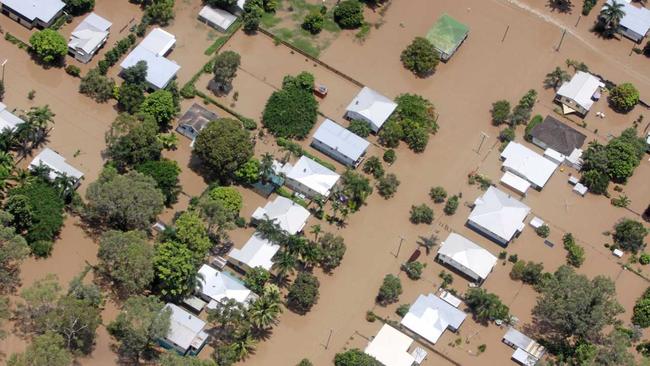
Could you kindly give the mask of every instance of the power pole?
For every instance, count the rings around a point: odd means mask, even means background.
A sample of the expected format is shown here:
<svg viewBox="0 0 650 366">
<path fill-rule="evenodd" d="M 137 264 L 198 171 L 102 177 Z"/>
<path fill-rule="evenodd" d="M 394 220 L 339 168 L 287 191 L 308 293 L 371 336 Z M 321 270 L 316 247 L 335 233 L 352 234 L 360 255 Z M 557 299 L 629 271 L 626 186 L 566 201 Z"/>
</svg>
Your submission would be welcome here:
<svg viewBox="0 0 650 366">
<path fill-rule="evenodd" d="M 2 67 L 2 81 L 3 85 L 5 81 L 5 65 L 7 64 L 8 60 L 9 59 L 5 59 L 1 65 Z"/>
<path fill-rule="evenodd" d="M 399 255 L 403 242 L 405 239 L 406 238 L 402 235 L 400 235 L 400 240 L 397 251 L 395 255 L 395 257 L 396 259 Z"/>
<path fill-rule="evenodd" d="M 325 347 L 326 351 L 328 349 L 331 338 L 333 331 L 333 329 L 330 329 L 330 330 L 327 340 Z"/>
<path fill-rule="evenodd" d="M 486 139 L 489 138 L 489 134 L 488 136 L 485 132 L 481 132 L 481 141 L 479 145 L 477 150 L 476 151 L 477 154 L 480 154 L 480 151 Z"/>
<path fill-rule="evenodd" d="M 510 27 L 508 24 L 507 27 L 504 33 L 503 37 L 501 41 L 501 43 L 503 43 L 506 37 Z"/>
<path fill-rule="evenodd" d="M 561 46 L 563 42 L 563 40 L 566 34 L 566 29 L 564 29 L 563 32 L 561 39 L 556 49 L 556 52 L 559 52 Z"/>
</svg>

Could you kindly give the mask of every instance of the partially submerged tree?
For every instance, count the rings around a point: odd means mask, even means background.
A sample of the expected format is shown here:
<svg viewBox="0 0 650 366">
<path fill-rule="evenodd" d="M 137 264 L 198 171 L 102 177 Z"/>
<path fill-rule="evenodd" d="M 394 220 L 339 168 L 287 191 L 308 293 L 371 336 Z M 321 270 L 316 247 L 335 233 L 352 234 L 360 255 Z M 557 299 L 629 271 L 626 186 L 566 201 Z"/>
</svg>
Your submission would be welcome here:
<svg viewBox="0 0 650 366">
<path fill-rule="evenodd" d="M 439 62 L 439 54 L 430 41 L 422 37 L 416 37 L 408 47 L 402 51 L 400 58 L 404 67 L 411 71 L 417 76 L 424 77 L 434 72 Z"/>
<path fill-rule="evenodd" d="M 195 143 L 194 151 L 202 160 L 207 166 L 209 170 L 219 178 L 223 180 L 228 180 L 232 178 L 235 171 L 252 157 L 254 144 L 251 140 L 249 132 L 245 130 L 239 121 L 223 118 L 209 123 L 201 131 L 197 137 Z"/>
<path fill-rule="evenodd" d="M 31 49 L 38 58 L 45 64 L 54 64 L 60 62 L 67 53 L 68 50 L 67 43 L 64 37 L 55 30 L 50 28 L 46 28 L 32 34 L 29 41 Z"/>
<path fill-rule="evenodd" d="M 236 76 L 237 70 L 241 62 L 241 58 L 239 54 L 233 51 L 223 51 L 214 60 L 213 75 L 214 73 L 214 81 L 219 89 L 226 92 L 232 88 L 232 82 Z"/>
<path fill-rule="evenodd" d="M 338 2 L 334 10 L 334 20 L 341 28 L 346 29 L 354 29 L 359 27 L 363 24 L 364 20 L 363 9 L 362 4 L 357 0 L 344 0 L 339 2 Z"/>
<path fill-rule="evenodd" d="M 150 161 L 155 161 L 159 160 L 163 146 L 157 138 L 158 131 L 158 127 L 152 117 L 143 115 L 133 116 L 126 114 L 120 114 L 111 125 L 111 128 L 106 132 L 105 139 L 107 147 L 106 152 L 109 157 L 118 169 L 124 170 L 128 167 L 132 167 L 140 165 Z"/>
<path fill-rule="evenodd" d="M 111 230 L 104 233 L 100 239 L 99 250 L 97 256 L 99 260 L 98 267 L 100 273 L 113 281 L 119 293 L 124 296 L 139 294 L 143 293 L 148 289 L 154 278 L 153 263 L 153 249 L 147 241 L 144 233 L 139 231 L 134 231 L 124 232 Z"/>
</svg>

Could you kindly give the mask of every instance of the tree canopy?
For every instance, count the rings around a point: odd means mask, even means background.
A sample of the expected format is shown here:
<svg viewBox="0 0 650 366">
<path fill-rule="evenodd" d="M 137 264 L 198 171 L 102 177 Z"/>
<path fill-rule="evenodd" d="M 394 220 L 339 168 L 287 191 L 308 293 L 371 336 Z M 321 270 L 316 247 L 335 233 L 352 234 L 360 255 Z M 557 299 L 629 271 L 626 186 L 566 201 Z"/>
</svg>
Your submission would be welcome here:
<svg viewBox="0 0 650 366">
<path fill-rule="evenodd" d="M 98 267 L 100 273 L 109 278 L 114 282 L 119 293 L 123 295 L 132 295 L 142 293 L 148 289 L 153 280 L 154 275 L 153 268 L 153 249 L 147 241 L 145 233 L 138 231 L 132 231 L 124 232 L 112 230 L 103 233 L 99 243 L 99 248 L 97 256 L 99 260 Z"/>
<path fill-rule="evenodd" d="M 320 283 L 316 277 L 310 273 L 306 272 L 300 272 L 290 287 L 287 296 L 287 304 L 290 309 L 298 313 L 303 314 L 309 311 L 318 300 Z"/>
<path fill-rule="evenodd" d="M 106 132 L 105 139 L 107 146 L 106 152 L 117 168 L 123 170 L 128 167 L 132 167 L 152 161 L 158 161 L 163 147 L 157 137 L 158 127 L 153 119 L 149 116 L 142 115 L 134 116 L 126 114 L 120 114 L 111 125 L 110 130 Z"/>
<path fill-rule="evenodd" d="M 66 11 L 73 15 L 81 15 L 88 12 L 92 11 L 95 5 L 95 0 L 65 0 L 66 6 Z"/>
<path fill-rule="evenodd" d="M 186 245 L 175 241 L 167 241 L 156 245 L 154 259 L 154 268 L 155 274 L 154 287 L 157 292 L 161 294 L 163 298 L 170 299 L 178 299 L 193 292 L 196 288 L 197 263 L 196 254 L 191 251 Z"/>
<path fill-rule="evenodd" d="M 608 100 L 611 106 L 616 110 L 622 112 L 630 112 L 639 101 L 639 91 L 635 88 L 633 84 L 629 83 L 623 83 L 613 88 L 610 92 Z"/>
<path fill-rule="evenodd" d="M 63 212 L 65 205 L 64 201 L 59 192 L 53 185 L 40 179 L 26 183 L 9 191 L 9 200 L 6 207 L 10 213 L 19 218 L 25 218 L 25 216 L 16 211 L 18 207 L 11 205 L 12 201 L 19 195 L 25 204 L 24 208 L 30 212 L 29 218 L 30 223 L 25 228 L 24 236 L 28 243 L 34 243 L 40 240 L 51 241 L 57 236 L 63 224 L 64 217 Z"/>
<path fill-rule="evenodd" d="M 422 37 L 416 37 L 408 47 L 401 52 L 401 60 L 405 68 L 411 71 L 418 76 L 423 77 L 433 73 L 439 62 L 439 54 L 430 41 Z"/>
<path fill-rule="evenodd" d="M 214 60 L 213 75 L 214 73 L 214 80 L 220 90 L 230 90 L 232 86 L 232 82 L 236 76 L 237 70 L 241 62 L 241 58 L 239 54 L 233 51 L 223 51 Z"/>
<path fill-rule="evenodd" d="M 139 108 L 140 112 L 152 116 L 160 128 L 164 128 L 168 126 L 171 121 L 175 116 L 177 112 L 176 106 L 174 102 L 174 98 L 171 92 L 167 90 L 161 89 L 149 94 L 142 103 Z"/>
<path fill-rule="evenodd" d="M 509 308 L 501 302 L 500 298 L 496 295 L 488 292 L 481 288 L 473 288 L 469 289 L 465 298 L 465 301 L 470 310 L 477 321 L 482 323 L 486 323 L 490 320 L 506 320 L 509 315 Z"/>
<path fill-rule="evenodd" d="M 382 364 L 373 357 L 358 349 L 354 348 L 341 353 L 336 354 L 334 360 L 334 366 L 381 366 Z"/>
<path fill-rule="evenodd" d="M 314 85 L 314 77 L 309 73 L 303 72 L 295 76 L 285 76 L 283 83 L 282 89 L 274 92 L 268 100 L 264 110 L 262 120 L 265 127 L 276 137 L 295 138 L 301 139 L 306 137 L 309 133 L 316 121 L 318 108 L 318 104 L 312 92 Z"/>
<path fill-rule="evenodd" d="M 333 13 L 335 22 L 343 29 L 352 29 L 360 27 L 364 23 L 363 7 L 361 3 L 357 0 L 343 0 L 338 3 L 335 8 Z"/>
<path fill-rule="evenodd" d="M 10 214 L 0 211 L 0 241 L 3 245 L 0 245 L 0 295 L 10 293 L 18 286 L 19 282 L 20 265 L 22 261 L 29 254 L 29 249 L 25 240 L 15 232 L 14 228 L 7 226 L 12 219 Z"/>
<path fill-rule="evenodd" d="M 71 353 L 64 348 L 64 338 L 54 332 L 49 332 L 35 337 L 32 342 L 27 348 L 24 353 L 16 354 L 12 354 L 7 361 L 7 366 L 39 366 L 43 365 L 54 366 L 68 366 L 72 364 L 73 358 Z"/>
<path fill-rule="evenodd" d="M 625 250 L 631 251 L 634 253 L 644 249 L 646 245 L 644 240 L 648 233 L 648 231 L 642 223 L 631 219 L 624 219 L 615 225 L 615 230 L 613 234 L 613 238 L 615 243 Z"/>
<path fill-rule="evenodd" d="M 106 102 L 114 96 L 115 81 L 107 76 L 101 74 L 100 70 L 95 68 L 90 70 L 81 80 L 79 87 L 79 92 L 92 98 L 98 102 Z"/>
<path fill-rule="evenodd" d="M 165 198 L 165 205 L 169 206 L 177 201 L 177 197 L 181 191 L 181 187 L 179 183 L 179 175 L 181 170 L 176 161 L 166 159 L 162 159 L 157 161 L 151 160 L 137 166 L 135 170 L 154 179 L 158 188 L 161 190 Z"/>
<path fill-rule="evenodd" d="M 379 142 L 383 145 L 390 148 L 394 148 L 398 146 L 400 141 L 406 142 L 411 149 L 416 152 L 423 152 L 428 144 L 429 134 L 436 133 L 438 129 L 437 118 L 434 106 L 430 101 L 418 95 L 412 94 L 402 94 L 396 98 L 397 106 L 394 112 L 385 124 L 379 134 Z"/>
<path fill-rule="evenodd" d="M 194 151 L 202 160 L 206 165 L 210 172 L 222 180 L 228 180 L 232 178 L 235 171 L 252 157 L 254 144 L 251 139 L 249 132 L 245 130 L 240 122 L 232 119 L 222 118 L 207 124 L 201 131 L 197 137 L 195 142 Z"/>
<path fill-rule="evenodd" d="M 67 43 L 65 38 L 55 30 L 50 28 L 45 28 L 44 30 L 34 32 L 29 40 L 32 50 L 39 59 L 46 64 L 53 64 L 58 62 L 67 54 L 68 48 Z"/>
</svg>

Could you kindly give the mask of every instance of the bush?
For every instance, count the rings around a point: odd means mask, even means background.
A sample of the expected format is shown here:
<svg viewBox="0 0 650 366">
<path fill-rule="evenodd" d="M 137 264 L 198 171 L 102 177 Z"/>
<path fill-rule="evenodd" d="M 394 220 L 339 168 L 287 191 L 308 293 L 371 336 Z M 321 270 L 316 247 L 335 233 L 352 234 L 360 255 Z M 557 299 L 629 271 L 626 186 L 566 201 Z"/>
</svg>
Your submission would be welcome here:
<svg viewBox="0 0 650 366">
<path fill-rule="evenodd" d="M 550 228 L 548 225 L 544 224 L 543 224 L 535 230 L 538 236 L 543 237 L 541 238 L 546 238 L 549 236 L 550 232 Z"/>
<path fill-rule="evenodd" d="M 646 253 L 642 253 L 639 257 L 639 263 L 643 265 L 645 265 L 650 264 L 650 254 Z"/>
<path fill-rule="evenodd" d="M 391 149 L 389 149 L 385 151 L 383 155 L 383 160 L 389 164 L 393 164 L 396 160 L 397 157 L 396 156 L 395 150 Z"/>
<path fill-rule="evenodd" d="M 377 300 L 380 304 L 384 305 L 396 302 L 399 298 L 402 293 L 402 287 L 400 279 L 392 274 L 387 274 L 384 278 L 383 282 L 380 288 L 378 293 Z"/>
<path fill-rule="evenodd" d="M 617 111 L 625 113 L 630 112 L 639 101 L 639 93 L 632 83 L 623 83 L 613 88 L 610 92 L 609 99 L 609 103 L 612 108 Z"/>
<path fill-rule="evenodd" d="M 510 122 L 512 125 L 523 124 L 527 123 L 530 119 L 530 115 L 536 101 L 537 96 L 537 92 L 533 89 L 531 89 L 522 97 L 517 105 L 513 110 L 510 118 Z"/>
<path fill-rule="evenodd" d="M 307 136 L 315 123 L 317 116 L 318 104 L 312 92 L 313 86 L 313 77 L 310 73 L 303 72 L 296 77 L 286 76 L 282 89 L 274 92 L 268 100 L 263 113 L 263 124 L 275 137 L 296 138 L 301 139 Z M 307 80 L 307 76 L 311 77 L 312 85 L 300 85 L 302 80 Z"/>
<path fill-rule="evenodd" d="M 53 64 L 59 62 L 67 54 L 68 48 L 67 43 L 64 37 L 56 31 L 47 27 L 46 29 L 33 33 L 29 41 L 32 50 L 39 59 L 46 64 Z"/>
<path fill-rule="evenodd" d="M 642 328 L 646 328 L 650 326 L 650 297 L 645 295 L 637 301 L 633 309 L 632 323 Z"/>
<path fill-rule="evenodd" d="M 334 366 L 382 366 L 382 364 L 373 357 L 356 348 L 353 348 L 341 353 L 336 354 L 334 360 Z"/>
<path fill-rule="evenodd" d="M 543 273 L 543 263 L 535 263 L 531 261 L 527 262 L 521 261 L 517 261 L 513 266 L 510 273 L 510 277 L 514 280 L 520 280 L 525 283 L 533 285 L 537 284 L 541 281 Z"/>
<path fill-rule="evenodd" d="M 92 11 L 95 5 L 95 0 L 65 0 L 66 6 L 65 8 L 67 12 L 75 16 L 81 15 L 88 12 Z"/>
<path fill-rule="evenodd" d="M 403 317 L 408 313 L 410 308 L 410 304 L 401 304 L 396 310 L 396 314 L 401 317 Z"/>
<path fill-rule="evenodd" d="M 380 178 L 385 174 L 384 169 L 379 158 L 374 156 L 367 159 L 362 168 L 363 172 L 367 174 L 371 174 L 376 180 Z"/>
<path fill-rule="evenodd" d="M 597 1 L 598 0 L 584 0 L 583 5 L 582 11 L 582 15 L 587 16 L 595 5 L 596 5 Z"/>
<path fill-rule="evenodd" d="M 81 80 L 79 88 L 79 92 L 92 98 L 96 101 L 101 103 L 109 100 L 114 96 L 115 82 L 114 80 L 101 74 L 100 70 L 96 69 L 91 69 Z"/>
<path fill-rule="evenodd" d="M 313 363 L 307 359 L 305 359 L 307 358 L 303 359 L 295 366 L 313 366 Z"/>
<path fill-rule="evenodd" d="M 433 73 L 439 62 L 439 54 L 430 41 L 422 37 L 416 37 L 408 47 L 402 51 L 400 59 L 405 68 L 411 71 L 418 76 L 423 77 Z"/>
<path fill-rule="evenodd" d="M 449 273 L 444 270 L 443 270 L 439 273 L 438 277 L 442 280 L 441 286 L 442 288 L 446 288 L 453 283 L 453 276 Z"/>
<path fill-rule="evenodd" d="M 515 138 L 515 131 L 513 128 L 509 127 L 500 132 L 499 136 L 499 140 L 504 143 L 512 142 Z"/>
<path fill-rule="evenodd" d="M 495 125 L 499 125 L 507 122 L 507 121 L 510 116 L 510 102 L 506 100 L 500 100 L 492 104 L 492 108 L 490 111 L 492 118 L 492 123 Z"/>
<path fill-rule="evenodd" d="M 33 254 L 37 257 L 46 258 L 44 257 L 49 257 L 52 251 L 54 243 L 52 241 L 44 240 L 38 240 L 30 245 Z"/>
<path fill-rule="evenodd" d="M 363 24 L 364 20 L 362 4 L 356 0 L 343 0 L 336 6 L 333 13 L 335 22 L 343 29 L 354 29 L 359 27 Z"/>
<path fill-rule="evenodd" d="M 366 121 L 360 120 L 352 120 L 349 125 L 347 129 L 357 135 L 364 138 L 368 137 L 372 131 L 370 126 Z"/>
<path fill-rule="evenodd" d="M 614 242 L 624 250 L 630 251 L 636 253 L 645 247 L 644 238 L 648 234 L 648 230 L 643 225 L 643 224 L 637 221 L 629 219 L 622 219 L 615 227 L 615 231 L 613 235 Z"/>
<path fill-rule="evenodd" d="M 448 199 L 446 204 L 444 208 L 444 212 L 448 215 L 453 215 L 456 211 L 459 205 L 459 197 L 455 195 Z"/>
<path fill-rule="evenodd" d="M 79 77 L 81 72 L 80 68 L 74 65 L 69 65 L 65 67 L 65 72 L 74 77 Z"/>
<path fill-rule="evenodd" d="M 411 206 L 410 215 L 410 221 L 414 224 L 418 224 L 422 223 L 431 224 L 434 218 L 433 210 L 425 204 L 422 204 L 418 206 Z"/>
<path fill-rule="evenodd" d="M 401 270 L 402 270 L 406 273 L 409 278 L 413 280 L 417 280 L 421 278 L 422 272 L 426 266 L 427 265 L 417 261 L 412 261 L 414 262 L 410 262 L 403 264 L 402 263 Z"/>
<path fill-rule="evenodd" d="M 422 152 L 426 147 L 430 133 L 436 133 L 438 129 L 437 118 L 433 104 L 428 100 L 418 95 L 412 94 L 402 94 L 396 98 L 397 106 L 396 110 L 384 125 L 379 134 L 379 142 L 383 145 L 390 148 L 396 148 L 401 140 L 405 141 L 414 152 Z"/>
<path fill-rule="evenodd" d="M 314 35 L 320 33 L 323 27 L 324 21 L 324 16 L 319 13 L 309 13 L 305 18 L 302 24 L 302 28 Z"/>
<path fill-rule="evenodd" d="M 524 139 L 529 142 L 532 142 L 532 137 L 530 134 L 533 128 L 544 121 L 542 116 L 538 114 L 533 117 L 530 122 L 526 125 L 524 135 Z"/>
<path fill-rule="evenodd" d="M 390 198 L 395 194 L 400 183 L 395 174 L 390 173 L 382 177 L 380 177 L 377 183 L 377 188 L 380 195 L 386 199 Z"/>
<path fill-rule="evenodd" d="M 585 259 L 585 253 L 584 248 L 576 244 L 573 235 L 570 233 L 568 233 L 563 236 L 563 241 L 564 247 L 567 251 L 567 263 L 575 267 L 580 267 L 583 263 Z"/>
<path fill-rule="evenodd" d="M 303 314 L 308 312 L 318 300 L 319 294 L 319 287 L 320 285 L 318 279 L 312 274 L 305 272 L 300 272 L 291 286 L 287 295 L 287 304 L 290 309 L 298 313 Z"/>
<path fill-rule="evenodd" d="M 436 186 L 436 187 L 431 188 L 429 194 L 434 203 L 444 203 L 447 196 L 447 192 L 444 188 L 440 186 Z"/>
</svg>

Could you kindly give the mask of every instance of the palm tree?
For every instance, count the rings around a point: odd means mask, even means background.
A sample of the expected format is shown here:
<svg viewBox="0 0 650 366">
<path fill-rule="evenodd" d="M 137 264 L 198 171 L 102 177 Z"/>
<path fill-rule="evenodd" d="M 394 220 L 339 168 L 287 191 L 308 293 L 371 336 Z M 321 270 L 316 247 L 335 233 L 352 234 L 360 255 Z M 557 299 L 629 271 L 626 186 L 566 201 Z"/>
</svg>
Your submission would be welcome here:
<svg viewBox="0 0 650 366">
<path fill-rule="evenodd" d="M 611 3 L 607 2 L 604 5 L 600 13 L 600 19 L 605 23 L 606 29 L 613 33 L 620 23 L 621 19 L 625 16 L 624 5 L 623 3 L 619 3 L 615 0 L 611 0 L 613 1 Z"/>
<path fill-rule="evenodd" d="M 322 229 L 320 225 L 321 224 L 317 224 L 312 226 L 311 227 L 310 233 L 314 235 L 314 240 L 318 240 L 318 235 L 321 233 Z"/>
<path fill-rule="evenodd" d="M 235 338 L 231 346 L 240 361 L 246 359 L 255 348 L 256 342 L 251 333 L 251 328 L 240 330 L 235 336 Z"/>
<path fill-rule="evenodd" d="M 266 218 L 258 221 L 256 226 L 257 230 L 261 237 L 274 243 L 278 243 L 282 241 L 285 235 L 279 224 L 272 220 Z"/>
<path fill-rule="evenodd" d="M 297 265 L 297 261 L 294 255 L 285 249 L 283 249 L 276 253 L 273 259 L 273 264 L 272 268 L 277 271 L 277 276 L 280 280 L 293 273 L 294 273 Z"/>
<path fill-rule="evenodd" d="M 547 88 L 552 88 L 555 90 L 564 82 L 570 80 L 570 77 L 568 73 L 558 66 L 550 73 L 546 74 L 546 78 L 544 81 L 544 86 Z"/>
<path fill-rule="evenodd" d="M 260 171 L 261 179 L 263 183 L 267 183 L 271 177 L 274 173 L 273 167 L 274 157 L 271 153 L 266 153 L 262 155 L 260 163 Z"/>
<path fill-rule="evenodd" d="M 62 198 L 67 202 L 71 198 L 77 183 L 77 179 L 66 174 L 62 174 L 57 176 L 54 180 L 53 184 L 59 189 L 59 193 Z"/>
<path fill-rule="evenodd" d="M 50 173 L 53 171 L 49 167 L 41 162 L 39 165 L 35 165 L 31 167 L 30 168 L 31 175 L 42 180 L 46 181 L 49 179 Z"/>
<path fill-rule="evenodd" d="M 8 151 L 11 147 L 15 145 L 16 141 L 15 140 L 15 136 L 13 131 L 9 129 L 5 129 L 0 132 L 0 150 L 3 151 Z"/>
<path fill-rule="evenodd" d="M 419 240 L 417 244 L 425 248 L 426 252 L 427 256 L 428 255 L 434 246 L 438 244 L 439 239 L 437 235 L 433 234 L 431 236 L 427 237 L 420 236 Z"/>
<path fill-rule="evenodd" d="M 265 294 L 252 304 L 249 310 L 249 316 L 252 324 L 259 329 L 266 329 L 277 323 L 277 318 L 282 311 L 279 299 L 274 293 L 268 296 Z"/>
<path fill-rule="evenodd" d="M 56 115 L 50 110 L 49 105 L 46 105 L 41 107 L 33 107 L 27 112 L 26 119 L 27 123 L 31 126 L 32 134 L 31 139 L 32 144 L 32 148 L 37 147 L 45 138 L 47 134 L 47 129 L 50 123 L 54 123 L 53 118 Z"/>
<path fill-rule="evenodd" d="M 314 267 L 319 263 L 321 256 L 321 252 L 319 247 L 313 242 L 306 242 L 306 245 L 303 246 L 301 253 L 301 258 L 305 268 L 310 269 Z"/>
</svg>

